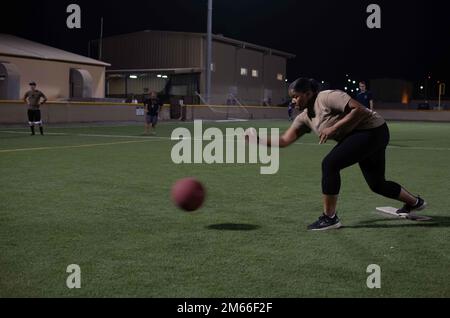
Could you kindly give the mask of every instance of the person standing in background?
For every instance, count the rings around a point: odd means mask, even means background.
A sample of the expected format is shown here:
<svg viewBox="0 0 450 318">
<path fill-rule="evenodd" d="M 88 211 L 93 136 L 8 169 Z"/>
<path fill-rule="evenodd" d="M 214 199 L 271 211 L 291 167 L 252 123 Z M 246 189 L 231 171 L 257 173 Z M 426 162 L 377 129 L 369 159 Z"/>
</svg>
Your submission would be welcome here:
<svg viewBox="0 0 450 318">
<path fill-rule="evenodd" d="M 158 120 L 159 113 L 161 109 L 162 105 L 155 92 L 151 92 L 150 94 L 150 98 L 144 100 L 145 122 L 145 134 L 149 134 L 149 128 L 151 124 L 153 134 L 155 134 L 155 131 Z"/>
<path fill-rule="evenodd" d="M 360 83 L 359 81 L 359 86 L 360 92 L 357 94 L 356 99 L 358 102 L 367 108 L 371 110 L 374 110 L 374 106 L 372 93 L 371 92 L 367 90 L 367 87 L 366 82 L 362 81 Z"/>
<path fill-rule="evenodd" d="M 29 83 L 31 89 L 25 93 L 23 100 L 28 106 L 28 121 L 31 131 L 31 135 L 34 136 L 35 134 L 35 125 L 38 125 L 41 135 L 44 135 L 43 124 L 41 119 L 41 115 L 40 106 L 44 104 L 47 100 L 46 96 L 40 91 L 36 89 L 36 83 L 34 82 Z M 41 101 L 42 98 L 42 103 Z"/>
<path fill-rule="evenodd" d="M 289 103 L 288 108 L 288 113 L 289 121 L 292 121 L 293 119 L 293 114 L 295 107 L 295 102 L 293 101 Z"/>
</svg>

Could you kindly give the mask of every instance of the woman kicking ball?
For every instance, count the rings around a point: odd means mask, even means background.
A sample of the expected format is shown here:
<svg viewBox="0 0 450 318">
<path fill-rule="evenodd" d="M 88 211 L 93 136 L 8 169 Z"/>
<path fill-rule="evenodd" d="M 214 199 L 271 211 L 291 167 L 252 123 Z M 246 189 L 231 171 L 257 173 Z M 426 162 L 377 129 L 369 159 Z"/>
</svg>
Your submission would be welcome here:
<svg viewBox="0 0 450 318">
<path fill-rule="evenodd" d="M 366 181 L 372 191 L 383 196 L 403 202 L 404 206 L 396 212 L 402 217 L 414 211 L 423 210 L 426 206 L 426 202 L 422 199 L 413 195 L 400 185 L 396 183 L 385 179 L 385 152 L 390 138 L 388 126 L 383 118 L 378 114 L 366 108 L 344 92 L 337 90 L 328 90 L 320 92 L 318 83 L 314 79 L 299 78 L 289 86 L 289 93 L 296 105 L 302 112 L 294 121 L 291 127 L 280 137 L 277 145 L 271 143 L 270 139 L 256 138 L 260 144 L 269 146 L 288 147 L 303 135 L 312 131 L 319 137 L 319 143 L 326 143 L 328 139 L 337 140 L 337 144 L 323 160 L 322 165 L 322 187 L 324 212 L 317 221 L 308 226 L 308 230 L 324 230 L 341 228 L 341 224 L 336 212 L 336 208 L 341 185 L 340 170 L 358 163 Z M 255 130 L 247 131 L 248 138 L 255 134 Z"/>
</svg>

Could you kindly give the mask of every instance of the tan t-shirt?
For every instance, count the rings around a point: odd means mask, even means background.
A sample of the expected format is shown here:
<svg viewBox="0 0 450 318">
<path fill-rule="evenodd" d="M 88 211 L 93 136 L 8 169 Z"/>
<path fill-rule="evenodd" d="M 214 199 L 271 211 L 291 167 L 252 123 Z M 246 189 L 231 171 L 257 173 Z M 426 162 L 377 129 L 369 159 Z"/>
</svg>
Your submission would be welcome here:
<svg viewBox="0 0 450 318">
<path fill-rule="evenodd" d="M 308 110 L 306 109 L 299 115 L 298 115 L 291 126 L 306 133 L 313 132 L 319 136 L 324 129 L 332 126 L 348 114 L 350 110 L 347 106 L 351 98 L 347 93 L 337 90 L 327 90 L 319 93 L 314 104 L 314 114 L 308 114 Z M 366 119 L 359 123 L 355 130 L 365 130 L 379 127 L 385 123 L 385 121 L 380 115 L 373 111 L 366 109 L 367 112 L 370 112 L 370 116 Z M 343 139 L 350 131 L 348 129 L 342 128 L 333 139 L 338 141 Z"/>
<path fill-rule="evenodd" d="M 28 98 L 29 108 L 34 110 L 38 110 L 40 107 L 40 100 L 41 98 L 46 99 L 46 97 L 42 92 L 38 90 L 33 90 L 35 91 L 29 90 L 31 91 L 26 92 L 24 96 L 24 100 Z"/>
</svg>

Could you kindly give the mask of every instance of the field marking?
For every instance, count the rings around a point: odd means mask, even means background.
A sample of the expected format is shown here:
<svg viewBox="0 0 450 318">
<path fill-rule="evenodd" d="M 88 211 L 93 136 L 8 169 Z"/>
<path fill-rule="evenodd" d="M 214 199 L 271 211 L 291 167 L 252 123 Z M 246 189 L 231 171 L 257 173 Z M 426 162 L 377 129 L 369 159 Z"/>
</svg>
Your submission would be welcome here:
<svg viewBox="0 0 450 318">
<path fill-rule="evenodd" d="M 0 153 L 23 152 L 28 151 L 51 150 L 62 149 L 83 148 L 86 148 L 102 146 L 117 145 L 123 144 L 142 143 L 146 142 L 148 141 L 141 140 L 139 141 L 126 141 L 109 143 L 87 144 L 83 145 L 65 146 L 43 147 L 33 148 L 11 149 L 0 150 Z"/>
<path fill-rule="evenodd" d="M 45 135 L 48 135 L 53 136 L 51 135 L 60 136 L 68 136 L 89 137 L 110 138 L 118 138 L 139 139 L 145 139 L 148 141 L 152 139 L 161 139 L 165 140 L 170 138 L 166 137 L 150 136 L 143 136 L 121 135 L 116 135 L 94 134 L 88 134 L 66 133 L 52 133 L 46 132 Z M 13 134 L 22 134 L 27 135 L 31 134 L 29 132 L 7 131 L 0 131 L 0 133 Z"/>
<path fill-rule="evenodd" d="M 141 136 L 119 135 L 91 134 L 81 134 L 59 133 L 46 133 L 46 135 L 69 136 L 87 137 L 110 138 L 117 138 L 140 139 L 144 139 L 147 141 L 155 141 L 162 140 L 175 141 L 179 141 L 182 139 L 173 139 L 169 137 L 147 136 Z M 450 151 L 450 148 L 440 147 L 427 147 L 405 146 L 407 147 L 389 145 L 387 148 L 391 149 L 414 150 L 421 150 Z M 333 147 L 336 145 L 331 144 L 307 143 L 301 142 L 295 142 L 294 145 L 319 146 L 324 146 Z M 0 133 L 13 134 L 29 134 L 29 132 L 8 131 L 0 130 Z M 189 138 L 185 138 L 186 141 L 190 139 L 195 141 L 202 140 L 202 139 Z M 226 137 L 235 136 L 233 135 L 223 135 Z"/>
<path fill-rule="evenodd" d="M 56 125 L 46 126 L 47 128 L 52 129 L 72 129 L 95 128 L 116 128 L 121 127 L 119 128 L 128 127 L 144 127 L 144 121 L 141 122 L 133 123 L 120 123 L 108 125 L 88 125 L 60 126 Z M 161 122 L 157 124 L 162 127 L 164 126 L 183 125 L 193 125 L 194 121 L 186 121 L 182 123 L 175 121 L 170 121 L 166 122 Z M 23 128 L 23 124 L 21 127 L 14 125 L 10 127 L 7 126 L 0 127 L 4 132 L 9 131 L 13 131 L 19 129 L 24 130 L 28 130 L 27 128 Z M 203 120 L 203 123 L 215 123 L 219 121 L 213 120 Z M 266 121 L 257 119 L 252 122 L 264 122 Z M 283 121 L 282 119 L 275 119 L 276 122 Z M 244 122 L 249 122 L 249 120 L 239 120 L 239 122 L 246 121 Z"/>
<path fill-rule="evenodd" d="M 0 133 L 11 134 L 28 134 L 29 136 L 30 132 L 29 131 L 25 132 L 26 131 L 21 132 L 23 131 L 15 131 L 3 130 L 1 131 L 0 132 Z M 64 133 L 46 133 L 49 135 L 67 135 Z"/>
</svg>

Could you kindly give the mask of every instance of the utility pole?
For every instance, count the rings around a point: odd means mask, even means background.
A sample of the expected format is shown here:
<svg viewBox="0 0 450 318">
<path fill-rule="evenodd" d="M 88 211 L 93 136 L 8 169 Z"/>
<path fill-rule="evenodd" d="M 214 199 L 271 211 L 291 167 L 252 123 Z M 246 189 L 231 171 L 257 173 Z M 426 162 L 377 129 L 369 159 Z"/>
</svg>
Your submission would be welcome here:
<svg viewBox="0 0 450 318">
<path fill-rule="evenodd" d="M 102 49 L 103 33 L 103 17 L 101 17 L 101 26 L 100 31 L 99 48 L 99 59 L 101 62 L 102 58 Z"/>
<path fill-rule="evenodd" d="M 213 2 L 212 0 L 208 0 L 208 10 L 207 33 L 207 45 L 206 78 L 206 100 L 208 104 L 210 103 L 211 91 L 211 81 L 212 73 L 211 75 L 212 55 L 212 18 L 213 6 Z"/>
</svg>

